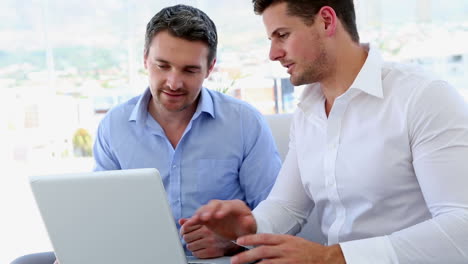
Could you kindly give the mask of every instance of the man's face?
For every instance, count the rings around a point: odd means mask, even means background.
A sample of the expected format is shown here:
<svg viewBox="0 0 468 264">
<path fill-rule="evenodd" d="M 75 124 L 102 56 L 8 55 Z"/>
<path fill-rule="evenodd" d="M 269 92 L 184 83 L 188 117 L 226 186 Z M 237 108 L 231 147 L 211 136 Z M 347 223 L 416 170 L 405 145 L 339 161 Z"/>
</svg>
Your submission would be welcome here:
<svg viewBox="0 0 468 264">
<path fill-rule="evenodd" d="M 157 109 L 162 109 L 169 112 L 179 112 L 188 108 L 195 109 L 197 101 L 204 79 L 207 78 L 214 66 L 214 60 L 209 67 L 207 61 L 209 50 L 208 46 L 204 43 L 200 41 L 190 41 L 173 36 L 166 31 L 161 31 L 153 38 L 147 55 L 144 59 L 145 68 L 148 70 L 150 87 L 152 98 L 152 103 L 156 104 Z"/>
<path fill-rule="evenodd" d="M 296 16 L 291 16 L 287 14 L 287 3 L 282 3 L 274 4 L 267 8 L 263 13 L 263 21 L 267 31 L 268 36 L 271 41 L 270 51 L 269 55 L 271 60 L 278 61 L 285 67 L 290 75 L 290 80 L 293 85 L 299 85 L 319 82 L 325 78 L 329 67 L 329 57 L 326 52 L 325 46 L 319 28 L 319 24 L 316 20 L 311 26 L 306 25 L 302 19 Z"/>
</svg>

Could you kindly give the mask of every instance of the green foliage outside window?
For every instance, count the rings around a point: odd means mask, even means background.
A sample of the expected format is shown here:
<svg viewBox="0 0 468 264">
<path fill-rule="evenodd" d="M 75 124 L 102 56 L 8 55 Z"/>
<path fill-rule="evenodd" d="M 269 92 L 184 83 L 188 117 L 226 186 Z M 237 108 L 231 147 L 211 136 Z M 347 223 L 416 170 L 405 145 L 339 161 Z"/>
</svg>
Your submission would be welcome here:
<svg viewBox="0 0 468 264">
<path fill-rule="evenodd" d="M 78 157 L 91 157 L 92 155 L 92 138 L 90 134 L 87 130 L 83 128 L 78 128 L 74 134 L 73 139 L 73 145 L 74 155 Z"/>
</svg>

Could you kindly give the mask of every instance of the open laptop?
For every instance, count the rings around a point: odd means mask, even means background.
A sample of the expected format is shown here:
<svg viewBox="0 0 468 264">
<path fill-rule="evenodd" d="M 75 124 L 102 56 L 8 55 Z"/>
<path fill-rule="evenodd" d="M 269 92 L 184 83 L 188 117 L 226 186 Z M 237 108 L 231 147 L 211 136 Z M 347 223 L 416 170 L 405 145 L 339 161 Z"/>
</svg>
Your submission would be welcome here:
<svg viewBox="0 0 468 264">
<path fill-rule="evenodd" d="M 198 260 L 193 257 L 186 257 L 179 236 L 172 214 L 167 201 L 166 194 L 159 173 L 156 169 L 135 169 L 131 170 L 123 170 L 55 175 L 37 176 L 30 177 L 31 187 L 56 255 L 61 264 L 123 264 L 136 263 L 143 264 L 152 263 L 175 264 L 198 263 L 208 263 L 219 264 L 230 263 L 228 257 L 205 260 Z"/>
</svg>

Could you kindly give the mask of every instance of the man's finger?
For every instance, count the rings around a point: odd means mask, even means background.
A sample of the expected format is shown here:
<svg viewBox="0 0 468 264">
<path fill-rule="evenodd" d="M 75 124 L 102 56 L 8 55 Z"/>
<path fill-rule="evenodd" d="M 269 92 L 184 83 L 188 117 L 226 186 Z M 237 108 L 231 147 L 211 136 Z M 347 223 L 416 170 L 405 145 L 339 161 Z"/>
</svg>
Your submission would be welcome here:
<svg viewBox="0 0 468 264">
<path fill-rule="evenodd" d="M 203 227 L 202 225 L 196 225 L 198 224 L 191 225 L 190 223 L 188 224 L 182 225 L 180 229 L 180 234 L 183 235 L 193 232 Z"/>
<path fill-rule="evenodd" d="M 200 259 L 213 258 L 219 257 L 223 256 L 223 251 L 219 249 L 213 248 L 204 248 L 206 249 L 202 249 L 192 252 L 194 256 Z"/>
<path fill-rule="evenodd" d="M 203 206 L 197 210 L 193 217 L 195 219 L 200 219 L 203 223 L 203 221 L 207 221 L 211 219 L 211 218 L 221 205 L 222 204 L 220 200 L 211 200 L 207 205 Z"/>
<path fill-rule="evenodd" d="M 248 263 L 263 259 L 272 259 L 278 257 L 278 251 L 275 246 L 259 246 L 259 247 L 245 251 L 236 255 L 231 258 L 231 264 L 239 264 Z"/>
<path fill-rule="evenodd" d="M 236 240 L 236 244 L 237 243 L 244 246 L 250 246 L 269 245 L 277 245 L 285 241 L 285 236 L 283 235 L 271 234 L 254 234 L 252 235 L 248 235 L 240 237 Z"/>
<path fill-rule="evenodd" d="M 182 218 L 180 219 L 179 219 L 178 223 L 180 224 L 178 225 L 182 225 L 181 226 L 185 224 L 189 219 L 190 218 Z"/>
<path fill-rule="evenodd" d="M 206 237 L 206 234 L 202 232 L 198 231 L 194 231 L 183 235 L 183 239 L 188 243 L 192 243 L 192 242 L 203 238 Z"/>
<path fill-rule="evenodd" d="M 195 239 L 189 242 L 184 238 L 184 239 L 187 243 L 187 249 L 188 249 L 192 252 L 198 251 L 203 249 L 207 248 L 206 242 L 202 239 L 201 238 Z"/>
</svg>

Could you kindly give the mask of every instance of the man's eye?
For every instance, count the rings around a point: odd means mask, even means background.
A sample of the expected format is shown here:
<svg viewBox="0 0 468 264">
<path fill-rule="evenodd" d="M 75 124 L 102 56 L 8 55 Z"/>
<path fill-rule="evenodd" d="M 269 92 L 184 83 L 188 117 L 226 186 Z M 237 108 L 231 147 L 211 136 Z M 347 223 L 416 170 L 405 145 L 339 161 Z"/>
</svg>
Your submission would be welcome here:
<svg viewBox="0 0 468 264">
<path fill-rule="evenodd" d="M 166 65 L 157 65 L 158 68 L 163 69 L 167 69 L 170 67 Z"/>
<path fill-rule="evenodd" d="M 288 37 L 289 35 L 289 33 L 279 33 L 278 36 L 279 38 L 284 39 Z"/>
</svg>

